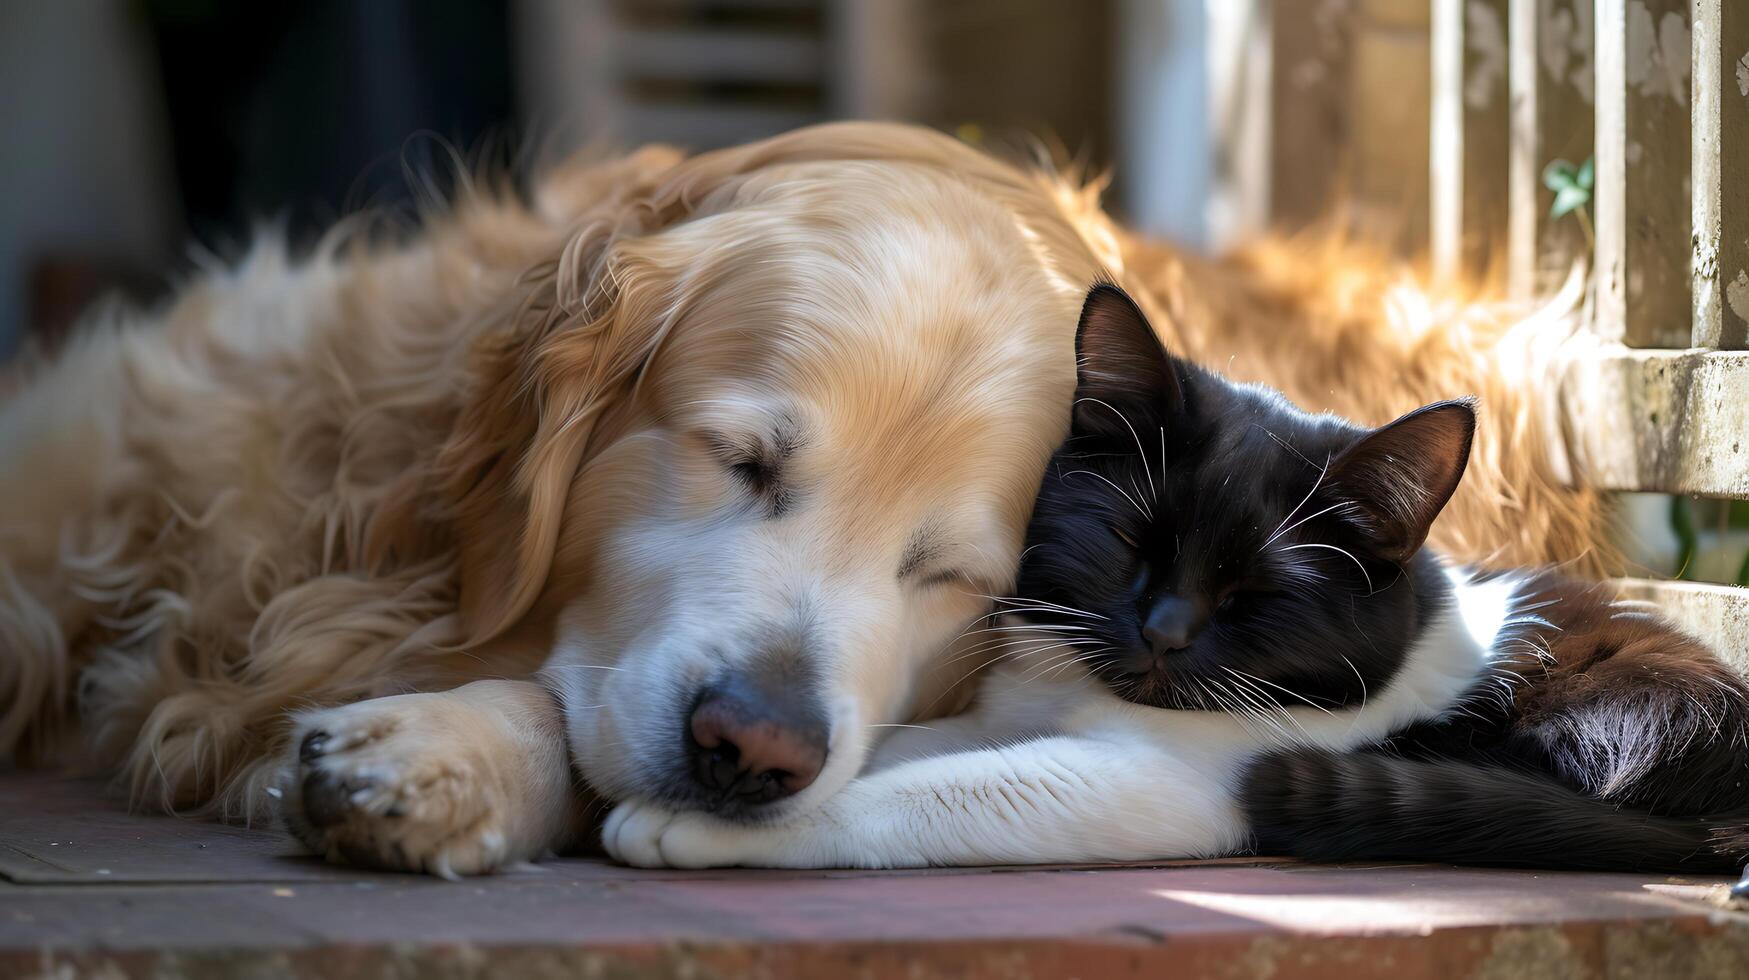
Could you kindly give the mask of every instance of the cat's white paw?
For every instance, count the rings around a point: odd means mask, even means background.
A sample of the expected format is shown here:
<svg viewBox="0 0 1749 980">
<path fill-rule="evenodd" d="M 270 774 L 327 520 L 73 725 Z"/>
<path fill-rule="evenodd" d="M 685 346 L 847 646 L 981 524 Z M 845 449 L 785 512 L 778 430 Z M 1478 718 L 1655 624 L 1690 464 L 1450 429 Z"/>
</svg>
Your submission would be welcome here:
<svg viewBox="0 0 1749 980">
<path fill-rule="evenodd" d="M 677 812 L 642 800 L 619 804 L 609 815 L 602 829 L 602 846 L 609 856 L 625 864 L 645 868 L 664 868 L 669 866 L 663 859 L 661 844 L 662 834 L 674 820 Z"/>
<path fill-rule="evenodd" d="M 632 801 L 616 806 L 603 827 L 603 848 L 615 859 L 635 867 L 695 869 L 737 866 L 787 866 L 779 829 L 733 823 L 696 811 L 675 811 L 646 801 Z"/>
</svg>

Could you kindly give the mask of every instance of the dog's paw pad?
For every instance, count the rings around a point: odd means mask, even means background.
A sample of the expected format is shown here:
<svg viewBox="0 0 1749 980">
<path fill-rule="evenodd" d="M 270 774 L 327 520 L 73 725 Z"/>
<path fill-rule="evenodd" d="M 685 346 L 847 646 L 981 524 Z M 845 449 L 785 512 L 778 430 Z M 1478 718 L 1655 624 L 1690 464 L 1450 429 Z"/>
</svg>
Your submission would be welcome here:
<svg viewBox="0 0 1749 980">
<path fill-rule="evenodd" d="M 489 872 L 521 856 L 510 853 L 505 834 L 498 828 L 504 811 L 490 783 L 468 753 L 448 744 L 440 732 L 424 732 L 386 716 L 406 707 L 386 702 L 366 702 L 310 715 L 292 742 L 295 758 L 280 789 L 280 808 L 288 829 L 308 847 L 332 860 L 395 870 L 424 871 L 447 878 Z"/>
</svg>

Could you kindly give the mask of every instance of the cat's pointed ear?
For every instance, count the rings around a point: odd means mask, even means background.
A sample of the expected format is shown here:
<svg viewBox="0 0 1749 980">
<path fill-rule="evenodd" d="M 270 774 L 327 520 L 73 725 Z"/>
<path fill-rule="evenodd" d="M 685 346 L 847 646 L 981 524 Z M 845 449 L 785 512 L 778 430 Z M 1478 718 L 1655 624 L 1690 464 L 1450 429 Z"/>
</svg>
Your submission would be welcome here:
<svg viewBox="0 0 1749 980">
<path fill-rule="evenodd" d="M 1367 434 L 1334 459 L 1323 479 L 1322 494 L 1348 506 L 1342 514 L 1368 537 L 1378 558 L 1395 562 L 1407 561 L 1421 548 L 1433 522 L 1457 488 L 1467 464 L 1475 427 L 1474 400 L 1464 399 L 1429 404 Z"/>
<path fill-rule="evenodd" d="M 1086 407 L 1102 402 L 1113 406 L 1141 404 L 1180 403 L 1181 397 L 1177 368 L 1140 307 L 1119 286 L 1101 281 L 1092 287 L 1084 302 L 1076 334 L 1077 376 L 1076 419 L 1083 420 Z"/>
</svg>

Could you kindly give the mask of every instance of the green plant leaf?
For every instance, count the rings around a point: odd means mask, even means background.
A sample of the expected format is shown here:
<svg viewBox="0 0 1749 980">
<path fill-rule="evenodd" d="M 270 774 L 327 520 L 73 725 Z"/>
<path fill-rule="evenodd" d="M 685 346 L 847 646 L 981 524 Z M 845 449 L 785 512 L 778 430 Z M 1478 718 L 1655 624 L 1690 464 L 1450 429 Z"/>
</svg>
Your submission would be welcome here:
<svg viewBox="0 0 1749 980">
<path fill-rule="evenodd" d="M 1730 502 L 1727 521 L 1729 527 L 1739 529 L 1749 529 L 1749 500 L 1735 500 Z"/>
<path fill-rule="evenodd" d="M 1595 157 L 1586 160 L 1579 168 L 1574 178 L 1576 185 L 1588 191 L 1594 189 L 1595 179 Z"/>
<path fill-rule="evenodd" d="M 1590 191 L 1586 188 L 1575 186 L 1568 186 L 1557 190 L 1551 210 L 1551 217 L 1558 218 L 1586 206 L 1590 200 Z"/>
<path fill-rule="evenodd" d="M 1575 182 L 1578 172 L 1572 163 L 1562 159 L 1553 161 L 1543 170 L 1542 179 L 1544 184 L 1549 190 L 1557 192 L 1572 186 Z"/>
<path fill-rule="evenodd" d="M 1679 544 L 1675 577 L 1679 579 L 1691 579 L 1690 570 L 1698 545 L 1698 537 L 1694 526 L 1691 500 L 1685 496 L 1672 496 L 1670 522 Z"/>
</svg>

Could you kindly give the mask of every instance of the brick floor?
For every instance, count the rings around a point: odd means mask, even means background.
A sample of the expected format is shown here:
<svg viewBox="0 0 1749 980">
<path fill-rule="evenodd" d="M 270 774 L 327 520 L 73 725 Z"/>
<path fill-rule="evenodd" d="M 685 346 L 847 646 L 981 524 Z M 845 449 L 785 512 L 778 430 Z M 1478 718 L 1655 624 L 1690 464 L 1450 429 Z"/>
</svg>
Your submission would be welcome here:
<svg viewBox="0 0 1749 980">
<path fill-rule="evenodd" d="M 1083 977 L 1749 977 L 1749 912 L 1731 910 L 1722 880 L 1471 870 L 1418 865 L 1323 867 L 1254 859 L 1117 868 L 981 869 L 919 872 L 642 872 L 584 859 L 559 860 L 530 871 L 461 883 L 351 871 L 301 857 L 277 833 L 126 813 L 97 785 L 26 774 L 0 774 L 0 976 L 545 977 Z"/>
</svg>

